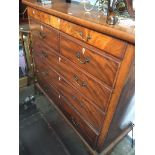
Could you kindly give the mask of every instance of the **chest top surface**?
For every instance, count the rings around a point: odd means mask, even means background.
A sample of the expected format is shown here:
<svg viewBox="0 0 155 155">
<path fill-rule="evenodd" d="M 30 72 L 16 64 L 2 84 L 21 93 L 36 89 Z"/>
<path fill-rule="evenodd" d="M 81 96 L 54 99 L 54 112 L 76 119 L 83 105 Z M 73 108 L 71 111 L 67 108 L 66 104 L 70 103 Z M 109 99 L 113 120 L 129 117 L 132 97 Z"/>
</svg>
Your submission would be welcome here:
<svg viewBox="0 0 155 155">
<path fill-rule="evenodd" d="M 101 33 L 109 35 L 115 37 L 133 44 L 135 43 L 135 26 L 133 21 L 131 24 L 131 22 L 127 20 L 124 22 L 125 21 L 120 21 L 118 24 L 114 25 L 109 25 L 106 23 L 106 19 L 107 17 L 102 14 L 104 13 L 97 11 L 85 12 L 83 5 L 70 3 L 67 3 L 61 0 L 54 0 L 52 4 L 48 5 L 44 5 L 38 2 L 36 1 L 38 0 L 23 0 L 23 3 L 29 6 L 39 10 L 50 14 L 79 25 L 83 26 Z"/>
</svg>

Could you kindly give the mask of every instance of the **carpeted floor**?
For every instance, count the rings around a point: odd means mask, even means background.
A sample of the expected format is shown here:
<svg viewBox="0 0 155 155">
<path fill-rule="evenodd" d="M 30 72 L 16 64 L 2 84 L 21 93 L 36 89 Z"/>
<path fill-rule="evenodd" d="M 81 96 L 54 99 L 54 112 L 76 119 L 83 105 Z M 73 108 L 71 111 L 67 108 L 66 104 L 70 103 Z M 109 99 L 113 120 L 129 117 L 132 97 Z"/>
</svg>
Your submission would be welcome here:
<svg viewBox="0 0 155 155">
<path fill-rule="evenodd" d="M 66 123 L 63 117 L 59 114 L 55 108 L 48 100 L 44 95 L 34 94 L 34 90 L 32 85 L 28 87 L 20 89 L 20 100 L 19 98 L 20 106 L 20 119 L 19 117 L 20 125 L 20 146 L 19 144 L 20 151 L 20 155 L 91 155 L 92 153 L 86 147 L 83 143 L 82 141 L 72 128 Z M 126 137 L 117 145 L 111 153 L 110 155 L 134 155 L 135 153 L 134 148 L 131 148 L 131 144 L 130 140 Z M 23 103 L 25 98 L 31 95 L 35 95 L 36 100 L 35 99 L 35 104 L 28 109 L 30 110 L 23 110 L 22 103 Z"/>
</svg>

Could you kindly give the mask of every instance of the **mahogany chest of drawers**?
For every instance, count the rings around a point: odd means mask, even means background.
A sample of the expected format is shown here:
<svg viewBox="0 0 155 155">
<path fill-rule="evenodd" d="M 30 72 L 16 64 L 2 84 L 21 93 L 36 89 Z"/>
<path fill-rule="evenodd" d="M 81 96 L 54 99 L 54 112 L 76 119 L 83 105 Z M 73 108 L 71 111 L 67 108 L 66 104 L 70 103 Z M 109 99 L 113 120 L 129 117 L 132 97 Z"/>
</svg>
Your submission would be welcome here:
<svg viewBox="0 0 155 155">
<path fill-rule="evenodd" d="M 111 32 L 116 32 L 112 34 L 107 31 L 100 31 L 105 28 L 100 29 L 99 23 L 95 30 L 93 23 L 89 25 L 88 23 L 80 24 L 80 17 L 73 17 L 60 10 L 66 9 L 66 4 L 61 3 L 53 6 L 51 8 L 47 8 L 29 0 L 22 1 L 29 6 L 28 9 L 29 23 L 32 35 L 33 54 L 35 65 L 35 74 L 39 85 L 44 91 L 53 101 L 58 108 L 63 112 L 66 117 L 89 145 L 95 150 L 101 151 L 103 149 L 114 139 L 121 133 L 120 126 L 120 121 L 123 113 L 122 106 L 126 108 L 134 92 L 134 40 L 131 34 L 129 35 L 125 30 L 119 31 L 119 29 L 111 28 Z"/>
</svg>

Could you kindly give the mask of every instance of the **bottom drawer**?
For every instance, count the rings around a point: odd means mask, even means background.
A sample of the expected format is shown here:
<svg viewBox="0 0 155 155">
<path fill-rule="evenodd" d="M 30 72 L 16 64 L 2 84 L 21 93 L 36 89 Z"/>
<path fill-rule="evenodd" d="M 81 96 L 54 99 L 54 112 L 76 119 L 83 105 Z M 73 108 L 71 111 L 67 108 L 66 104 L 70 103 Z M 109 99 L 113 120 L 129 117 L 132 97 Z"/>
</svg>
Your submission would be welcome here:
<svg viewBox="0 0 155 155">
<path fill-rule="evenodd" d="M 83 137 L 90 145 L 93 148 L 95 148 L 95 146 L 97 139 L 98 136 L 97 133 L 94 132 L 83 120 L 69 103 L 67 103 L 66 99 L 61 95 L 59 95 L 60 104 L 58 105 L 61 110 L 68 119 L 76 129 Z"/>
<path fill-rule="evenodd" d="M 91 129 L 83 120 L 76 111 L 66 100 L 63 95 L 58 92 L 52 85 L 50 85 L 43 80 L 42 79 L 38 79 L 38 82 L 42 88 L 53 101 L 59 108 L 64 114 L 76 129 L 83 137 L 88 143 L 92 148 L 95 148 L 96 143 L 98 135 L 98 134 Z"/>
</svg>

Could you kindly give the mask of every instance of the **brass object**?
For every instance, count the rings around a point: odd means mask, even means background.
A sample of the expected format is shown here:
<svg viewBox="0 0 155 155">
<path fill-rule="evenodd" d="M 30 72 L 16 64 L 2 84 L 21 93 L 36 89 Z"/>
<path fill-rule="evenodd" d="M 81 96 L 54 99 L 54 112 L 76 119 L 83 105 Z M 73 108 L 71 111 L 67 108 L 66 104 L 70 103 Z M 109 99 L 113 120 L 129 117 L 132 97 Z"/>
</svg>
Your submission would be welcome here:
<svg viewBox="0 0 155 155">
<path fill-rule="evenodd" d="M 116 2 L 116 8 L 118 12 L 122 13 L 123 12 L 127 9 L 126 6 L 125 2 L 123 1 L 119 1 L 121 2 Z"/>
<path fill-rule="evenodd" d="M 47 88 L 45 88 L 45 92 L 48 92 L 50 90 Z"/>
<path fill-rule="evenodd" d="M 77 127 L 79 127 L 79 125 L 73 117 L 71 117 L 71 120 L 74 126 L 75 125 Z"/>
<path fill-rule="evenodd" d="M 89 33 L 85 40 L 83 37 L 83 32 L 80 31 L 79 34 L 83 40 L 84 41 L 86 42 L 91 39 L 91 35 L 90 37 Z"/>
<path fill-rule="evenodd" d="M 87 83 L 84 81 L 79 80 L 78 76 L 76 75 L 73 76 L 73 77 L 77 84 L 81 86 L 82 87 L 87 87 Z"/>
<path fill-rule="evenodd" d="M 47 71 L 43 71 L 42 74 L 44 76 L 48 76 L 48 72 Z"/>
<path fill-rule="evenodd" d="M 78 59 L 78 60 L 81 64 L 85 64 L 90 62 L 90 58 L 88 57 L 81 56 L 83 55 L 79 52 L 78 53 L 77 51 L 76 56 Z"/>
<path fill-rule="evenodd" d="M 133 8 L 133 0 L 96 0 L 96 1 L 92 7 L 88 8 L 85 6 L 87 6 L 87 2 L 86 5 L 84 2 L 84 7 L 85 11 L 87 11 L 88 12 L 93 10 L 97 3 L 98 3 L 98 9 L 99 11 L 103 11 L 105 16 L 106 13 L 107 17 L 106 23 L 110 25 L 115 25 L 118 21 L 118 16 L 121 15 L 119 16 L 123 15 L 123 13 L 125 14 L 124 17 L 129 17 L 129 16 L 134 18 L 135 14 L 135 12 Z M 128 15 L 124 13 L 128 13 L 130 15 Z M 117 15 L 116 13 L 117 11 Z"/>
<path fill-rule="evenodd" d="M 42 39 L 46 38 L 46 34 L 43 32 L 39 32 L 39 37 Z"/>
<path fill-rule="evenodd" d="M 82 38 L 83 35 L 83 32 L 80 31 L 79 34 Z"/>
<path fill-rule="evenodd" d="M 83 104 L 78 100 L 76 96 L 73 95 L 72 98 L 73 100 L 77 100 L 80 106 L 83 107 Z"/>
<path fill-rule="evenodd" d="M 92 38 L 91 37 L 89 34 L 86 38 L 86 41 L 88 41 Z"/>
<path fill-rule="evenodd" d="M 106 23 L 110 25 L 115 25 L 118 21 L 118 16 L 117 18 L 116 13 L 113 12 L 112 9 L 113 8 L 109 9 L 109 12 L 107 18 Z"/>
<path fill-rule="evenodd" d="M 48 56 L 48 54 L 44 51 L 41 52 L 43 57 L 47 58 Z"/>
</svg>

